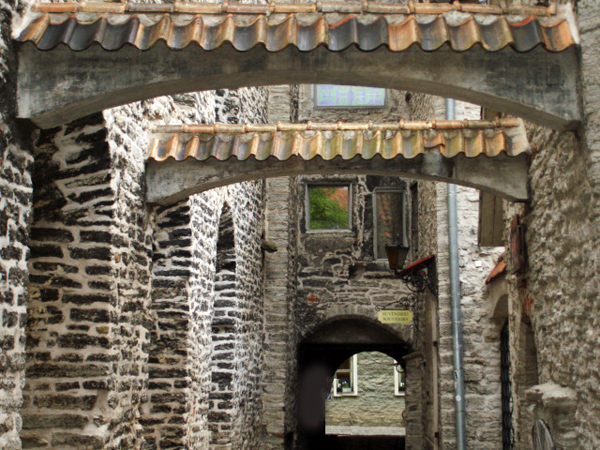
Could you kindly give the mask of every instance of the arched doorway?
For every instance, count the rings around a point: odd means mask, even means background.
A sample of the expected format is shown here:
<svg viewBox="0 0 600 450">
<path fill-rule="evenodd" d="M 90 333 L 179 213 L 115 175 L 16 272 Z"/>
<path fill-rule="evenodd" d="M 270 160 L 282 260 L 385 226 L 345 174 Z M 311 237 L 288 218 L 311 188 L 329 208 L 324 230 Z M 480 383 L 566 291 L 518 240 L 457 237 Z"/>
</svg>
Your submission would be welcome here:
<svg viewBox="0 0 600 450">
<path fill-rule="evenodd" d="M 389 356 L 397 361 L 402 361 L 404 357 L 412 352 L 412 345 L 387 328 L 370 318 L 356 316 L 335 318 L 319 326 L 301 342 L 298 348 L 298 389 L 297 393 L 298 415 L 298 449 L 321 449 L 330 448 L 336 440 L 336 436 L 327 436 L 325 432 L 325 400 L 330 391 L 334 376 L 340 365 L 357 353 L 376 351 Z M 411 369 L 407 368 L 407 376 Z"/>
</svg>

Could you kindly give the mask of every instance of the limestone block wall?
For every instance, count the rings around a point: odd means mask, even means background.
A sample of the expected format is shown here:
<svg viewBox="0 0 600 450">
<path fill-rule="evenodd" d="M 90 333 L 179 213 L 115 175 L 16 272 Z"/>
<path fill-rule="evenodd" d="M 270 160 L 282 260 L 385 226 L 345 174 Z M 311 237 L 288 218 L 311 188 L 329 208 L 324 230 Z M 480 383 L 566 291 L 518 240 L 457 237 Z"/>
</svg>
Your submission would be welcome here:
<svg viewBox="0 0 600 450">
<path fill-rule="evenodd" d="M 394 377 L 395 366 L 393 358 L 378 352 L 362 352 L 357 355 L 357 396 L 332 396 L 326 403 L 326 425 L 365 427 L 380 427 L 401 428 L 405 425 L 402 420 L 405 416 L 405 398 L 395 394 Z"/>
<path fill-rule="evenodd" d="M 25 377 L 25 349 L 26 335 L 25 331 L 27 300 L 26 286 L 28 274 L 27 263 L 29 255 L 27 229 L 30 220 L 32 195 L 31 174 L 33 161 L 31 141 L 28 127 L 15 121 L 15 85 L 16 61 L 14 49 L 10 39 L 12 16 L 19 13 L 19 3 L 10 1 L 2 2 L 0 13 L 0 182 L 0 346 L 1 350 L 0 357 L 0 449 L 13 450 L 22 448 L 19 436 L 22 426 L 20 414 Z"/>
</svg>

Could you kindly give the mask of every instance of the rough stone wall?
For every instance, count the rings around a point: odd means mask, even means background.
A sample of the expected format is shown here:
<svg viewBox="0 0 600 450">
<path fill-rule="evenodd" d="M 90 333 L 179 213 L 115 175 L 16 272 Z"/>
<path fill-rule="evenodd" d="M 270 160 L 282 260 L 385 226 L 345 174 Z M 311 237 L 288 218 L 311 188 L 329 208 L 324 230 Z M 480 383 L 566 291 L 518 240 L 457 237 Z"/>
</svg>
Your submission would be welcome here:
<svg viewBox="0 0 600 450">
<path fill-rule="evenodd" d="M 519 213 L 527 227 L 526 237 L 529 267 L 522 278 L 509 274 L 511 351 L 513 381 L 513 399 L 516 407 L 514 420 L 516 437 L 519 448 L 532 449 L 531 432 L 534 419 L 544 419 L 558 448 L 574 448 L 591 449 L 600 445 L 600 430 L 592 417 L 598 416 L 597 375 L 594 362 L 597 357 L 597 317 L 596 302 L 598 287 L 594 277 L 596 260 L 594 243 L 597 239 L 597 203 L 594 186 L 594 166 L 591 160 L 593 151 L 586 142 L 580 142 L 573 133 L 558 133 L 538 126 L 528 125 L 529 139 L 536 147 L 530 171 L 531 199 L 530 208 L 506 207 L 507 220 Z M 521 375 L 532 369 L 526 365 L 536 362 L 522 358 L 527 342 L 523 333 L 527 331 L 527 321 L 532 323 L 539 382 L 553 387 L 546 397 L 529 396 L 530 382 Z M 576 402 L 567 397 L 562 398 L 561 389 L 569 389 L 575 394 Z M 509 273 L 512 266 L 509 259 Z M 596 8 L 596 18 L 600 12 Z"/>
<path fill-rule="evenodd" d="M 403 427 L 404 423 L 400 420 L 404 415 L 405 404 L 404 396 L 395 395 L 394 376 L 395 367 L 393 358 L 378 352 L 362 352 L 357 355 L 357 396 L 332 396 L 326 403 L 326 425 L 332 425 L 362 427 Z"/>
<path fill-rule="evenodd" d="M 194 340 L 189 336 L 190 322 L 190 279 L 199 269 L 197 260 L 193 258 L 194 248 L 191 225 L 194 215 L 198 213 L 193 200 L 189 199 L 173 205 L 156 208 L 153 212 L 154 235 L 152 281 L 152 298 L 150 304 L 151 318 L 148 366 L 148 388 L 142 410 L 142 422 L 146 448 L 157 449 L 182 447 L 186 436 L 186 413 L 189 409 L 187 391 L 190 381 L 188 369 L 188 352 L 189 342 Z M 164 106 L 149 118 L 164 123 L 180 122 L 195 123 L 215 123 L 215 92 L 210 92 L 184 94 L 172 97 L 173 101 L 159 102 Z"/>
<path fill-rule="evenodd" d="M 187 396 L 181 393 L 189 384 L 188 367 L 182 368 L 181 332 L 189 327 L 181 302 L 185 295 L 187 307 L 197 285 L 207 285 L 207 280 L 199 272 L 210 260 L 197 261 L 186 274 L 181 264 L 199 256 L 198 249 L 186 249 L 186 236 L 192 235 L 188 226 L 207 214 L 201 200 L 193 204 L 187 222 L 181 220 L 187 206 L 178 205 L 158 211 L 158 219 L 167 223 L 163 234 L 158 233 L 154 293 L 150 303 L 151 216 L 143 203 L 143 164 L 147 145 L 146 134 L 150 121 L 179 122 L 215 121 L 215 95 L 192 93 L 126 105 L 60 128 L 43 132 L 38 144 L 36 216 L 32 230 L 35 253 L 30 265 L 32 269 L 29 324 L 30 342 L 24 436 L 30 446 L 88 446 L 95 448 L 132 448 L 141 444 L 145 435 L 147 448 L 170 448 L 183 442 Z M 241 250 L 244 259 L 255 263 L 246 269 L 252 282 L 239 285 L 248 304 L 241 320 L 248 320 L 238 331 L 241 351 L 236 355 L 240 393 L 237 433 L 241 448 L 251 448 L 260 432 L 252 425 L 257 419 L 259 350 L 261 315 L 259 311 L 261 264 L 255 253 L 256 239 Z M 243 121 L 253 114 L 256 122 L 264 116 L 266 98 L 259 88 L 232 94 L 242 108 Z M 237 192 L 239 204 L 245 198 L 257 204 L 241 213 L 256 233 L 260 233 L 261 184 L 250 184 L 248 189 Z M 177 285 L 173 302 L 162 303 L 166 288 Z M 179 238 L 173 253 L 161 253 L 174 237 Z M 179 366 L 164 379 L 168 365 Z"/>
<path fill-rule="evenodd" d="M 224 406 L 233 425 L 223 436 L 213 432 L 213 438 L 224 444 L 223 448 L 254 448 L 262 430 L 255 423 L 260 417 L 258 394 L 258 374 L 262 320 L 260 289 L 262 285 L 261 259 L 255 252 L 262 225 L 262 183 L 244 183 L 226 188 L 209 191 L 175 205 L 157 209 L 155 262 L 152 307 L 156 316 L 150 358 L 150 377 L 148 402 L 144 407 L 147 414 L 145 418 L 148 448 L 177 448 L 183 445 L 193 448 L 209 448 L 212 429 L 226 427 L 218 424 L 224 417 Z M 211 337 L 215 296 L 215 270 L 219 219 L 225 202 L 234 209 L 235 235 L 245 237 L 235 243 L 236 260 L 244 262 L 236 265 L 234 297 L 235 308 L 225 314 L 235 314 L 235 325 L 226 338 L 235 348 L 225 353 L 232 360 L 220 362 L 228 372 L 235 397 L 217 400 L 208 396 L 216 381 L 211 379 L 211 357 L 214 346 Z M 234 123 L 240 120 L 259 122 L 264 121 L 267 97 L 265 90 L 251 88 L 235 91 L 222 90 L 214 94 L 204 93 L 198 103 L 205 108 L 196 113 L 193 121 L 208 123 L 219 121 Z"/>
<path fill-rule="evenodd" d="M 29 257 L 27 228 L 30 220 L 32 196 L 31 174 L 33 161 L 29 130 L 14 120 L 16 108 L 15 102 L 16 58 L 13 45 L 10 39 L 12 18 L 15 13 L 19 13 L 19 2 L 2 1 L 0 12 L 0 200 L 0 316 L 2 321 L 0 328 L 0 346 L 2 350 L 0 357 L 0 448 L 8 450 L 21 449 L 19 435 L 22 425 L 20 413 L 25 377 L 25 334 L 27 299 L 26 287 L 28 274 L 27 262 Z"/>
<path fill-rule="evenodd" d="M 185 435 L 186 389 L 190 383 L 187 368 L 188 354 L 189 306 L 187 281 L 195 268 L 192 264 L 192 249 L 189 200 L 156 209 L 154 222 L 156 226 L 154 237 L 152 292 L 150 311 L 152 318 L 148 364 L 149 379 L 141 421 L 144 429 L 145 448 L 158 449 L 181 446 Z"/>
<path fill-rule="evenodd" d="M 467 436 L 468 445 L 491 449 L 499 448 L 501 440 L 500 387 L 500 367 L 499 350 L 500 328 L 487 317 L 484 282 L 502 249 L 478 248 L 477 237 L 479 192 L 472 189 L 458 187 L 457 198 L 458 208 L 461 302 L 463 313 L 463 325 Z M 449 266 L 448 255 L 447 188 L 446 184 L 419 181 L 419 256 L 423 257 L 433 253 L 436 257 L 439 297 L 437 301 L 428 296 L 423 303 L 426 317 L 423 353 L 424 357 L 424 383 L 423 399 L 425 406 L 423 413 L 425 448 L 432 448 L 435 444 L 435 432 L 440 431 L 440 448 L 451 448 L 455 447 L 454 388 L 451 310 L 449 292 Z M 442 100 L 419 94 L 411 94 L 409 103 L 412 119 L 444 118 L 444 104 Z M 457 101 L 456 108 L 456 118 L 479 119 L 479 108 Z"/>
<path fill-rule="evenodd" d="M 106 448 L 133 445 L 137 442 L 137 409 L 145 377 L 145 347 L 147 340 L 144 312 L 149 292 L 150 238 L 141 196 L 142 150 L 130 140 L 124 143 L 116 128 L 109 134 L 103 115 L 98 114 L 56 129 L 42 132 L 37 144 L 34 183 L 34 220 L 31 230 L 31 245 L 28 337 L 27 390 L 24 407 L 24 440 L 31 446 L 77 447 Z M 109 120 L 119 121 L 118 115 L 107 114 Z"/>
<path fill-rule="evenodd" d="M 292 444 L 296 422 L 295 396 L 296 388 L 296 351 L 297 339 L 291 299 L 294 298 L 296 286 L 296 269 L 297 209 L 289 206 L 296 204 L 296 188 L 297 178 L 273 178 L 265 181 L 265 240 L 276 247 L 276 252 L 265 253 L 265 294 L 263 404 L 263 419 L 266 435 L 261 449 L 289 449 Z M 292 86 L 271 86 L 269 90 L 268 119 L 270 124 L 279 121 L 285 122 L 294 120 L 294 101 L 296 88 Z"/>
<path fill-rule="evenodd" d="M 376 318 L 375 306 L 383 306 L 397 300 L 402 294 L 406 295 L 406 288 L 389 270 L 385 260 L 375 261 L 373 245 L 373 191 L 377 186 L 406 188 L 406 184 L 402 179 L 381 177 L 333 175 L 328 177 L 314 176 L 301 177 L 298 187 L 299 234 L 298 247 L 298 289 L 296 295 L 296 312 L 297 324 L 302 337 L 306 336 L 322 323 L 337 316 L 358 315 L 366 315 L 371 318 Z M 322 182 L 325 180 L 351 184 L 351 204 L 352 228 L 348 230 L 333 230 L 307 231 L 306 218 L 306 196 L 307 182 Z M 414 336 L 414 327 L 394 325 L 392 327 L 408 343 L 412 343 Z M 354 278 L 350 273 L 358 265 L 364 264 L 364 275 Z"/>
</svg>

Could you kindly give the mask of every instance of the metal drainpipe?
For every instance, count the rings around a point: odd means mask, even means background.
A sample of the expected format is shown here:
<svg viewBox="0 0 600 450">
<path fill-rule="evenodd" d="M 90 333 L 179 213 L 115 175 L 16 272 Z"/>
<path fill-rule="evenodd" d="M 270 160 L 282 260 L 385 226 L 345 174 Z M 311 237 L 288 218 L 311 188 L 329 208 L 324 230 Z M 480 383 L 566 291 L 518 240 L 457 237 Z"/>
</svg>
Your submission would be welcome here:
<svg viewBox="0 0 600 450">
<path fill-rule="evenodd" d="M 448 184 L 447 206 L 448 210 L 449 257 L 451 303 L 452 317 L 453 347 L 453 357 L 455 388 L 455 409 L 457 450 L 466 450 L 465 398 L 464 371 L 463 360 L 463 337 L 460 284 L 458 240 L 457 199 L 457 188 L 455 184 Z M 446 120 L 455 120 L 455 100 L 446 98 Z"/>
</svg>

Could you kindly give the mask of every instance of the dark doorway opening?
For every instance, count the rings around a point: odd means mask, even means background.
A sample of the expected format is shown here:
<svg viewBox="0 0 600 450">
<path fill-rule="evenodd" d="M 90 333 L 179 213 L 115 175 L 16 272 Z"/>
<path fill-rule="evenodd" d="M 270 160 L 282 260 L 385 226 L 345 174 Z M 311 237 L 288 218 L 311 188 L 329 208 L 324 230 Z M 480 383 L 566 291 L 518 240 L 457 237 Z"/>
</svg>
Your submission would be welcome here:
<svg viewBox="0 0 600 450">
<path fill-rule="evenodd" d="M 401 361 L 405 355 L 412 353 L 410 344 L 374 321 L 363 318 L 342 318 L 323 325 L 301 343 L 298 348 L 298 396 L 297 400 L 298 410 L 298 450 L 352 450 L 356 449 L 367 450 L 374 450 L 378 449 L 393 450 L 404 448 L 404 439 L 400 439 L 396 436 L 347 436 L 325 435 L 325 401 L 330 392 L 335 373 L 342 363 L 355 354 L 363 352 L 381 352 L 391 357 L 397 361 Z"/>
</svg>

